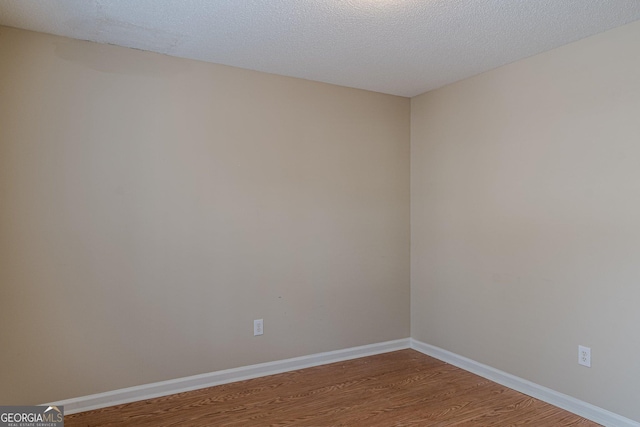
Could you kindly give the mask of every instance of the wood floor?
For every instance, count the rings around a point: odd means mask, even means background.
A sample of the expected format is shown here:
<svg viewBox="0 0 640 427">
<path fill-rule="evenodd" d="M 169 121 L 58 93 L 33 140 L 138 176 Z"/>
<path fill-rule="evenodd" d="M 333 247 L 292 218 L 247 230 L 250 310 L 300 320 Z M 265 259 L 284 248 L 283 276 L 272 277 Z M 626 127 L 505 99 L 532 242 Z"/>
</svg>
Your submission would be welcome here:
<svg viewBox="0 0 640 427">
<path fill-rule="evenodd" d="M 76 414 L 65 417 L 65 426 L 373 426 L 496 426 L 519 425 L 548 426 L 598 426 L 594 423 L 570 413 L 502 386 L 413 350 L 403 350 L 394 352 L 291 372 Z"/>
</svg>

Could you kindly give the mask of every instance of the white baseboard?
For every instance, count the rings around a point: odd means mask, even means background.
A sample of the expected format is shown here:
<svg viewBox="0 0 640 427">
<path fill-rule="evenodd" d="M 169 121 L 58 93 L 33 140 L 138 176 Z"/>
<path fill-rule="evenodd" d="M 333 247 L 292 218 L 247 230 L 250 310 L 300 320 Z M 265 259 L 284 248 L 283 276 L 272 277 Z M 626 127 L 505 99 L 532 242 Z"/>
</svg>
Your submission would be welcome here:
<svg viewBox="0 0 640 427">
<path fill-rule="evenodd" d="M 81 412 L 199 389 L 316 366 L 410 348 L 448 363 L 520 392 L 536 398 L 608 427 L 640 427 L 640 423 L 588 403 L 531 382 L 440 348 L 412 339 L 407 338 L 398 340 L 344 349 L 219 371 L 132 387 L 44 404 L 45 405 L 64 405 L 66 415 Z"/>
<path fill-rule="evenodd" d="M 57 406 L 64 405 L 64 414 L 71 414 L 137 401 L 205 388 L 228 383 L 332 363 L 410 348 L 410 338 L 397 340 L 315 354 L 311 355 L 253 365 L 208 373 L 132 387 L 44 404 L 48 406 L 53 405 Z"/>
<path fill-rule="evenodd" d="M 411 338 L 411 348 L 420 352 L 438 359 L 525 394 L 566 410 L 605 426 L 610 427 L 640 427 L 640 423 L 580 400 L 499 370 L 437 347 L 416 340 Z"/>
</svg>

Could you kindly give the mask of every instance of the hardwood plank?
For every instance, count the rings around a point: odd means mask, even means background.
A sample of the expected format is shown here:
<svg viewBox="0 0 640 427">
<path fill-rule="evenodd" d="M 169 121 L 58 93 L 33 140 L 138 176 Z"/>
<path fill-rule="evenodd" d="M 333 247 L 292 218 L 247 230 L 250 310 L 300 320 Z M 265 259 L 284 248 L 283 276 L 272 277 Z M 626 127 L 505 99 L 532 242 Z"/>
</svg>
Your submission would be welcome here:
<svg viewBox="0 0 640 427">
<path fill-rule="evenodd" d="M 578 426 L 591 427 L 597 424 L 555 407 L 413 350 L 403 350 L 394 352 L 193 391 L 65 416 L 66 427 L 87 426 L 98 427 L 133 426 L 362 426 L 374 427 L 403 426 L 497 426 L 531 424 L 538 426 Z"/>
</svg>

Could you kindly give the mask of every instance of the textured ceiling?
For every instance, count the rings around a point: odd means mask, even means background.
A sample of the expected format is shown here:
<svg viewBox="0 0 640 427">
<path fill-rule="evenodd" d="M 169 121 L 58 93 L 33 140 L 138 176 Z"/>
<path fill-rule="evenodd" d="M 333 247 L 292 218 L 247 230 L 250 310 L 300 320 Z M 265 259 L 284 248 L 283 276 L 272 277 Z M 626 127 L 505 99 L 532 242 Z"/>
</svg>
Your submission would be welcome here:
<svg viewBox="0 0 640 427">
<path fill-rule="evenodd" d="M 403 96 L 413 96 L 522 58 L 640 19 L 640 0 L 0 0 L 0 24 L 80 39 L 131 47 L 172 55 Z"/>
</svg>

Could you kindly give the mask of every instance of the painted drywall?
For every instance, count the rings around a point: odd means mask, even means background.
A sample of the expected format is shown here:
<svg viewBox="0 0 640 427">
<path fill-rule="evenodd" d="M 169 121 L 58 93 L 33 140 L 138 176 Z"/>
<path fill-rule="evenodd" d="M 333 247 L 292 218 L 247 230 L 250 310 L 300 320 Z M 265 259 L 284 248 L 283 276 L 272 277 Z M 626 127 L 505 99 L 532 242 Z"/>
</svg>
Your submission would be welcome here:
<svg viewBox="0 0 640 427">
<path fill-rule="evenodd" d="M 494 367 L 639 421 L 640 417 L 640 341 L 638 337 L 640 289 L 640 39 L 640 23 L 637 22 L 483 74 L 412 99 L 411 172 L 411 227 L 412 337 Z M 592 347 L 592 369 L 578 366 L 578 344 Z"/>
<path fill-rule="evenodd" d="M 409 99 L 164 56 L 157 54 L 0 27 L 0 338 L 1 404 L 35 404 L 195 374 L 409 337 Z M 253 337 L 253 319 L 264 318 L 264 336 Z"/>
</svg>

